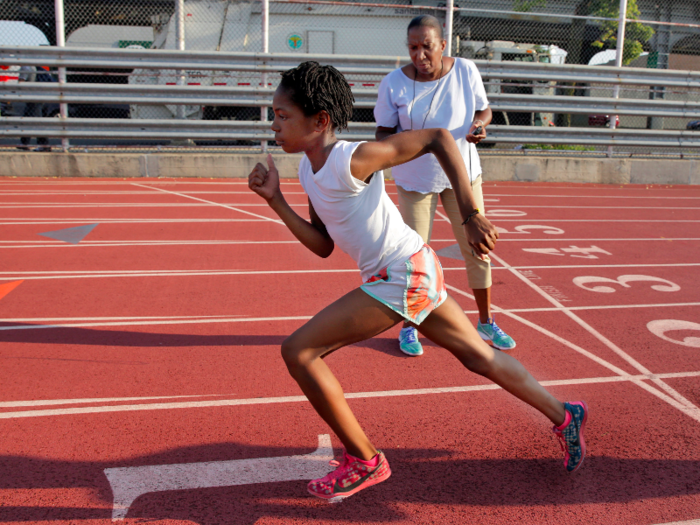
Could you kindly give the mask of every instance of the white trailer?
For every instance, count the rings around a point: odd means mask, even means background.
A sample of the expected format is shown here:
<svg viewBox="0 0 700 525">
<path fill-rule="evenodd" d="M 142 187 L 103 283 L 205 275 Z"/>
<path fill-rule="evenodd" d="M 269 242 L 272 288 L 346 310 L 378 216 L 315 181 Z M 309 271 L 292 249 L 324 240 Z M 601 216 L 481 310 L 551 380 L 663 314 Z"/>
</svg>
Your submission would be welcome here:
<svg viewBox="0 0 700 525">
<path fill-rule="evenodd" d="M 300 63 L 308 53 L 396 56 L 407 57 L 406 30 L 410 19 L 426 11 L 412 8 L 398 8 L 270 3 L 269 52 L 274 53 L 298 53 Z M 191 0 L 185 2 L 185 50 L 258 52 L 262 49 L 261 30 L 261 3 L 224 0 Z M 260 75 L 232 72 L 187 71 L 186 78 L 187 85 L 216 85 L 241 86 L 260 85 Z M 258 108 L 206 107 L 186 105 L 185 114 L 188 119 L 252 119 Z M 176 21 L 174 16 L 154 20 L 154 49 L 176 49 Z M 135 69 L 128 82 L 135 84 L 177 84 L 176 71 L 162 71 Z M 131 118 L 175 118 L 177 106 L 156 105 L 131 106 Z M 378 87 L 381 77 L 356 77 L 348 77 L 350 84 L 369 88 Z"/>
</svg>

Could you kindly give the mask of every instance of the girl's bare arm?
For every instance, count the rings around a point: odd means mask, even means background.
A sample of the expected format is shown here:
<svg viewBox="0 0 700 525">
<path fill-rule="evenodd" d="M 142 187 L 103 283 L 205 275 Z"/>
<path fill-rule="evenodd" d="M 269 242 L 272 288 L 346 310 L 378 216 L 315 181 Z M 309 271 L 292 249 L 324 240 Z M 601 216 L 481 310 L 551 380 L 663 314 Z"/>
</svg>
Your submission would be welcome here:
<svg viewBox="0 0 700 525">
<path fill-rule="evenodd" d="M 299 241 L 310 250 L 317 255 L 324 258 L 330 256 L 334 249 L 334 243 L 328 233 L 324 224 L 318 216 L 309 200 L 309 210 L 311 222 L 307 221 L 298 215 L 289 205 L 281 192 L 278 172 L 270 155 L 268 155 L 268 169 L 259 162 L 249 176 L 249 188 L 266 200 L 268 204 L 275 212 Z"/>
</svg>

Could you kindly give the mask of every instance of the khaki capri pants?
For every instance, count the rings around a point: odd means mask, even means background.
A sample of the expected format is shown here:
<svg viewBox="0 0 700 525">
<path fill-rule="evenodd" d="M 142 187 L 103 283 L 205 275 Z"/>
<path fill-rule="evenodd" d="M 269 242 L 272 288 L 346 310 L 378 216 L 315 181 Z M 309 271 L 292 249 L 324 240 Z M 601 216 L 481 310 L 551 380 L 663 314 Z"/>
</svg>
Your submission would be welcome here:
<svg viewBox="0 0 700 525">
<path fill-rule="evenodd" d="M 399 208 L 405 223 L 416 231 L 426 243 L 430 244 L 434 218 L 437 208 L 438 198 L 440 198 L 451 224 L 453 232 L 465 262 L 470 289 L 483 289 L 490 288 L 492 284 L 490 260 L 488 256 L 483 260 L 476 256 L 468 241 L 462 225 L 462 220 L 454 191 L 447 188 L 440 193 L 423 193 L 404 190 L 397 184 Z M 485 212 L 482 189 L 482 177 L 480 176 L 472 183 L 472 192 L 481 214 Z"/>
</svg>

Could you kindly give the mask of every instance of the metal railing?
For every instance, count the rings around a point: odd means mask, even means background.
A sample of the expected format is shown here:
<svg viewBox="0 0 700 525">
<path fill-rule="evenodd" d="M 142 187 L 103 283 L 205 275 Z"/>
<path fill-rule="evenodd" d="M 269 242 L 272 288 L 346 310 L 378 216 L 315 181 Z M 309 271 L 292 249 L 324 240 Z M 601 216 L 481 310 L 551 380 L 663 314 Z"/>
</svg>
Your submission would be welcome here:
<svg viewBox="0 0 700 525">
<path fill-rule="evenodd" d="M 107 49 L 96 50 L 38 47 L 0 47 L 0 63 L 11 65 L 30 65 L 39 63 L 54 67 L 131 69 L 244 71 L 254 75 L 279 72 L 298 65 L 300 58 L 333 64 L 346 74 L 381 76 L 408 62 L 405 57 L 375 57 L 344 55 L 313 55 Z M 0 101 L 75 103 L 112 103 L 142 105 L 171 105 L 269 107 L 273 90 L 265 87 L 215 86 L 23 83 L 0 85 Z M 274 138 L 265 121 L 224 121 L 129 119 L 57 119 L 0 117 L 0 137 L 42 136 L 66 138 L 161 139 L 206 139 L 266 141 Z M 700 89 L 699 72 L 512 62 L 475 61 L 484 79 L 531 81 L 534 87 L 556 81 L 610 85 L 637 85 Z M 700 101 L 651 100 L 494 93 L 489 96 L 493 110 L 537 113 L 629 115 L 700 118 Z M 595 145 L 619 145 L 659 147 L 700 147 L 700 133 L 689 131 L 530 127 L 491 125 L 487 142 Z M 351 123 L 348 138 L 363 140 L 374 139 L 374 123 Z M 376 102 L 377 90 L 354 88 L 357 108 L 373 108 Z"/>
<path fill-rule="evenodd" d="M 334 54 L 330 55 L 283 53 L 272 54 L 231 52 L 117 49 L 99 49 L 9 46 L 0 48 L 0 63 L 7 65 L 33 65 L 40 64 L 53 67 L 126 69 L 141 68 L 147 69 L 232 71 L 258 73 L 278 73 L 297 66 L 303 59 L 332 64 L 345 74 L 385 75 L 397 68 L 410 63 L 408 57 L 365 56 Z M 671 87 L 700 89 L 700 72 L 692 71 L 603 66 L 596 66 L 474 60 L 483 78 L 502 79 L 515 79 L 527 81 L 547 81 Z"/>
<path fill-rule="evenodd" d="M 0 101 L 4 101 L 82 104 L 108 103 L 115 104 L 158 104 L 257 107 L 272 105 L 273 89 L 267 88 L 228 86 L 129 85 L 89 84 L 67 84 L 63 86 L 49 83 L 29 83 L 18 85 L 0 85 Z M 700 120 L 700 102 L 679 101 L 658 99 L 620 99 L 597 97 L 553 96 L 507 94 L 489 94 L 490 108 L 497 111 L 538 112 L 550 112 L 572 114 L 606 114 L 675 117 Z M 377 89 L 353 89 L 357 108 L 372 108 L 376 105 Z"/>
</svg>

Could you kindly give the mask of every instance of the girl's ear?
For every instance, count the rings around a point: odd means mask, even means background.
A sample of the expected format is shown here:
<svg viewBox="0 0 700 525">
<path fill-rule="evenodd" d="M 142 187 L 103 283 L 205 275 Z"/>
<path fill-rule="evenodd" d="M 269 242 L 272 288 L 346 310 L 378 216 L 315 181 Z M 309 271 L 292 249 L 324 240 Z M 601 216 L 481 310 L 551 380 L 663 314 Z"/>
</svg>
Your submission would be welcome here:
<svg viewBox="0 0 700 525">
<path fill-rule="evenodd" d="M 330 117 L 327 111 L 321 110 L 316 116 L 316 127 L 315 131 L 319 132 L 323 132 L 332 128 L 332 122 Z"/>
</svg>

